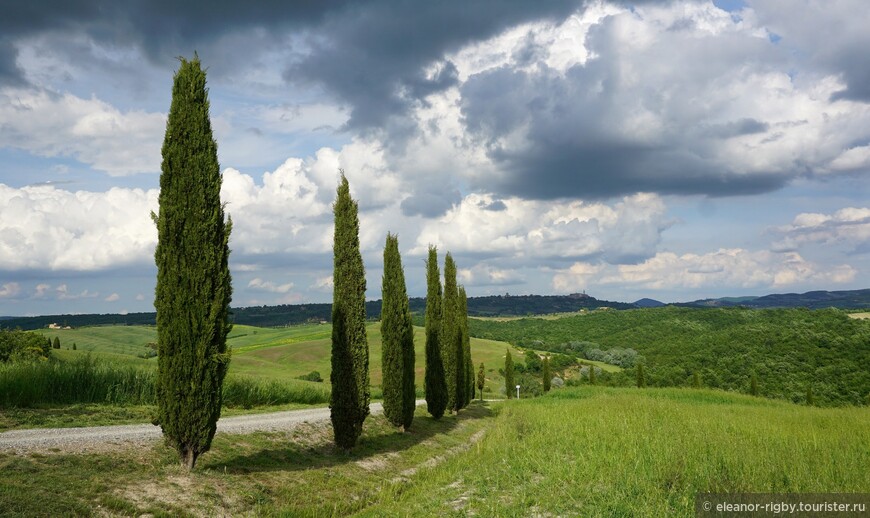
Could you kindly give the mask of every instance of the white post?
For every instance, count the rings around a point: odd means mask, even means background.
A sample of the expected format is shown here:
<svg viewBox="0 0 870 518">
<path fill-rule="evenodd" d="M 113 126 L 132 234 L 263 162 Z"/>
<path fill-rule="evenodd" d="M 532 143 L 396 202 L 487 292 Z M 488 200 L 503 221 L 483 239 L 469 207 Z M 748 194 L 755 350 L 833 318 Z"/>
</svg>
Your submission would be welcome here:
<svg viewBox="0 0 870 518">
<path fill-rule="evenodd" d="M 520 397 L 520 384 L 516 385 L 517 395 L 517 399 L 521 398 Z"/>
</svg>

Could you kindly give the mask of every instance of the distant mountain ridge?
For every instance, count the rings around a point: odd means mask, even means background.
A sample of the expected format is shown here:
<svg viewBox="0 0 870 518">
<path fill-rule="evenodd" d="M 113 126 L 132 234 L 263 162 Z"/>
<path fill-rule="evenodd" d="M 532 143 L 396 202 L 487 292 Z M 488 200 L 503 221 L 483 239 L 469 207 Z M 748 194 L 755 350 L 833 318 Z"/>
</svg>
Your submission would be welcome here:
<svg viewBox="0 0 870 518">
<path fill-rule="evenodd" d="M 520 316 L 555 313 L 564 313 L 603 307 L 615 309 L 633 309 L 637 307 L 633 304 L 602 300 L 583 294 L 546 296 L 536 295 L 505 295 L 470 297 L 468 301 L 468 315 L 481 317 L 494 316 Z M 236 324 L 266 327 L 274 327 L 331 320 L 331 303 L 311 303 L 303 304 L 231 308 L 231 317 Z M 142 313 L 111 314 L 49 315 L 30 317 L 13 317 L 0 321 L 0 327 L 8 328 L 35 329 L 44 328 L 53 323 L 75 327 L 99 325 L 155 325 L 157 313 L 151 312 Z M 366 312 L 369 319 L 379 318 L 381 308 L 381 300 L 366 301 Z M 409 299 L 411 311 L 421 315 L 425 310 L 425 298 L 414 297 Z"/>
<path fill-rule="evenodd" d="M 770 308 L 803 307 L 811 309 L 837 308 L 844 309 L 853 309 L 870 308 L 870 288 L 860 290 L 830 291 L 819 290 L 802 293 L 771 294 L 758 297 L 727 297 L 712 299 L 703 299 L 690 302 L 673 304 L 678 306 L 693 307 L 725 307 L 740 306 L 759 309 Z"/>
<path fill-rule="evenodd" d="M 567 313 L 604 307 L 618 310 L 661 307 L 668 304 L 649 298 L 643 298 L 631 303 L 602 300 L 582 293 L 568 295 L 497 295 L 468 298 L 469 317 L 526 316 L 557 313 Z M 772 294 L 759 297 L 725 297 L 670 304 L 685 307 L 732 307 L 739 306 L 758 309 L 771 308 L 804 307 L 811 309 L 837 308 L 854 309 L 870 308 L 870 289 L 843 291 L 814 291 L 803 293 Z M 307 304 L 243 307 L 231 309 L 232 318 L 236 324 L 268 327 L 277 327 L 308 322 L 330 321 L 331 317 L 331 303 L 311 303 Z M 156 315 L 153 311 L 144 313 L 112 314 L 50 315 L 30 317 L 0 317 L 0 327 L 7 328 L 35 329 L 44 328 L 53 323 L 78 327 L 96 325 L 155 325 Z M 366 312 L 370 319 L 378 319 L 381 309 L 381 300 L 366 301 Z M 425 297 L 409 298 L 411 311 L 419 315 L 425 311 Z"/>
</svg>

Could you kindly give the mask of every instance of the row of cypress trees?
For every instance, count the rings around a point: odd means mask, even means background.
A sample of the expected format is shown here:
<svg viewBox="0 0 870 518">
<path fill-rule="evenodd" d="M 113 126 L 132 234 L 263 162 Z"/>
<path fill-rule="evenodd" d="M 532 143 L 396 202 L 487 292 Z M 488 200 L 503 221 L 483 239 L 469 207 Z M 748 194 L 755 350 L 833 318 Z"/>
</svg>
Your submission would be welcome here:
<svg viewBox="0 0 870 518">
<path fill-rule="evenodd" d="M 231 328 L 228 314 L 232 291 L 228 260 L 232 222 L 219 198 L 222 180 L 210 121 L 206 74 L 196 54 L 192 60 L 182 59 L 173 80 L 172 98 L 162 150 L 159 204 L 159 214 L 151 213 L 159 234 L 154 258 L 158 270 L 155 297 L 158 337 L 157 424 L 161 425 L 166 443 L 177 449 L 183 465 L 192 470 L 199 456 L 210 448 L 222 407 L 222 386 L 231 357 L 225 340 Z M 332 324 L 331 419 L 337 446 L 347 449 L 355 445 L 370 410 L 369 357 L 365 323 L 365 273 L 359 246 L 358 204 L 351 198 L 348 182 L 342 171 L 334 208 L 335 225 Z M 474 392 L 465 291 L 456 284 L 456 267 L 449 253 L 445 263 L 445 290 L 442 298 L 435 247 L 429 250 L 426 328 L 426 393 L 429 412 L 439 419 L 447 408 L 456 412 L 472 400 Z M 385 415 L 395 426 L 410 427 L 415 409 L 413 330 L 397 237 L 388 233 L 384 253 L 383 308 L 382 323 Z"/>
<path fill-rule="evenodd" d="M 471 357 L 467 315 L 467 296 L 464 288 L 456 283 L 457 268 L 450 252 L 445 256 L 443 292 L 439 273 L 436 247 L 430 245 L 427 263 L 427 299 L 425 325 L 426 331 L 426 350 L 425 392 L 428 412 L 438 420 L 446 411 L 456 412 L 465 407 L 473 400 L 475 387 L 474 369 Z"/>
</svg>

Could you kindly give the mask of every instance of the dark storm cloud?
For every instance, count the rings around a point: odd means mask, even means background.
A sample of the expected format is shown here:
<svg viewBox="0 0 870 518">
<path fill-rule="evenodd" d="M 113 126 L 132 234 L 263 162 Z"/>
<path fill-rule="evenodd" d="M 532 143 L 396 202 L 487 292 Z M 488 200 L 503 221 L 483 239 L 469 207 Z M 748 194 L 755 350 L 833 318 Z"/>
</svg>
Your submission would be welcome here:
<svg viewBox="0 0 870 518">
<path fill-rule="evenodd" d="M 363 7 L 351 7 L 329 18 L 318 33 L 323 39 L 312 40 L 314 51 L 299 63 L 290 67 L 284 75 L 290 80 L 312 81 L 322 85 L 333 94 L 353 107 L 348 128 L 359 129 L 383 126 L 390 116 L 402 114 L 423 96 L 456 84 L 455 68 L 451 62 L 443 63 L 443 69 L 433 78 L 423 77 L 423 67 L 442 62 L 445 53 L 456 50 L 468 43 L 488 38 L 513 25 L 534 20 L 563 18 L 582 4 L 576 0 L 543 2 L 483 0 L 474 2 L 424 2 L 406 1 L 366 3 Z"/>
</svg>

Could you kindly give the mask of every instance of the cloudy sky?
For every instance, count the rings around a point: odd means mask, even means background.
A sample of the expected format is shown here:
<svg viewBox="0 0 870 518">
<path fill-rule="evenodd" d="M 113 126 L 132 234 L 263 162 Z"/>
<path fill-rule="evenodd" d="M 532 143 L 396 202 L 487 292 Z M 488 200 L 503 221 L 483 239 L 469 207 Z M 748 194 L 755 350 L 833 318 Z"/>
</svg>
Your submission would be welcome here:
<svg viewBox="0 0 870 518">
<path fill-rule="evenodd" d="M 161 147 L 177 56 L 199 55 L 208 70 L 212 118 L 224 179 L 222 196 L 234 221 L 231 262 L 235 306 L 331 301 L 332 204 L 341 167 L 361 210 L 361 237 L 370 298 L 380 298 L 383 241 L 388 231 L 398 233 L 411 296 L 425 294 L 424 258 L 428 243 L 454 254 L 469 295 L 570 293 L 584 290 L 600 298 L 628 301 L 649 297 L 665 300 L 870 287 L 870 14 L 863 0 L 806 1 L 762 0 L 635 2 L 490 0 L 434 2 L 379 0 L 371 2 L 256 2 L 44 0 L 5 6 L 0 21 L 0 315 L 153 310 L 155 228 L 148 215 L 157 208 Z"/>
</svg>

